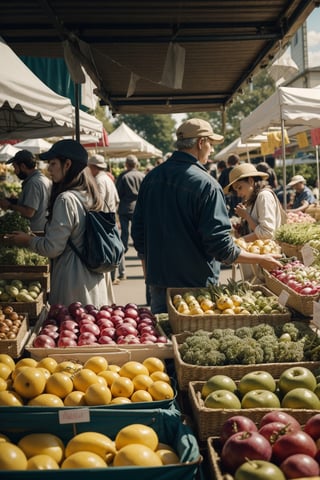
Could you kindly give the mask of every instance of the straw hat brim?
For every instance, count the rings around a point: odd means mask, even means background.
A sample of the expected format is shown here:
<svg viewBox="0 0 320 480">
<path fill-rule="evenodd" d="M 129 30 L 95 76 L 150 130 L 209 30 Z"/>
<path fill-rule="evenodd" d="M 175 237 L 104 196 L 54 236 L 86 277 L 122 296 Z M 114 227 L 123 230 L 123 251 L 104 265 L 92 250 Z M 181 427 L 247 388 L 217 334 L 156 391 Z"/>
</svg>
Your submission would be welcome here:
<svg viewBox="0 0 320 480">
<path fill-rule="evenodd" d="M 227 185 L 223 190 L 225 194 L 229 193 L 230 189 L 231 186 L 238 181 L 249 177 L 260 177 L 261 179 L 265 179 L 269 177 L 268 173 L 258 171 L 256 172 L 245 173 L 240 175 Z"/>
</svg>

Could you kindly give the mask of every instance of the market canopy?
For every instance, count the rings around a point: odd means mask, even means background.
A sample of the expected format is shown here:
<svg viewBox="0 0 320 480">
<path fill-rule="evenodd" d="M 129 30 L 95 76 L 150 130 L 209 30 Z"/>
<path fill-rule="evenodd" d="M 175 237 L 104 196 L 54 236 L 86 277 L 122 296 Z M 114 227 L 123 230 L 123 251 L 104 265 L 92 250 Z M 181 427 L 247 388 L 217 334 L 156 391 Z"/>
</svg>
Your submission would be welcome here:
<svg viewBox="0 0 320 480">
<path fill-rule="evenodd" d="M 261 144 L 260 142 L 256 142 L 254 141 L 246 143 L 242 143 L 241 138 L 237 138 L 214 156 L 215 161 L 223 160 L 227 160 L 230 154 L 236 154 L 240 155 L 246 152 L 248 160 L 250 151 L 256 150 L 260 148 Z"/>
<path fill-rule="evenodd" d="M 266 2 L 247 0 L 147 0 L 91 0 L 87 2 L 76 2 L 72 0 L 23 0 L 1 0 L 0 33 L 18 55 L 37 57 L 64 57 L 74 80 L 82 84 L 83 79 L 82 66 L 96 86 L 96 93 L 114 113 L 138 113 L 143 114 L 212 111 L 222 111 L 250 80 L 254 74 L 267 67 L 280 49 L 284 50 L 318 3 L 313 0 L 270 0 Z"/>
<path fill-rule="evenodd" d="M 16 148 L 28 150 L 34 154 L 39 154 L 50 149 L 52 145 L 53 144 L 43 139 L 39 139 L 35 138 L 37 139 L 28 139 L 21 142 L 16 143 L 15 146 Z"/>
<path fill-rule="evenodd" d="M 16 155 L 20 149 L 21 148 L 17 148 L 14 146 L 9 144 L 5 144 L 0 146 L 0 162 L 5 162 Z"/>
<path fill-rule="evenodd" d="M 162 151 L 158 149 L 153 145 L 145 140 L 124 123 L 122 123 L 119 127 L 112 132 L 108 137 L 109 145 L 106 149 L 106 154 L 110 157 L 124 157 L 130 154 L 134 154 L 139 158 L 162 157 Z"/>
</svg>

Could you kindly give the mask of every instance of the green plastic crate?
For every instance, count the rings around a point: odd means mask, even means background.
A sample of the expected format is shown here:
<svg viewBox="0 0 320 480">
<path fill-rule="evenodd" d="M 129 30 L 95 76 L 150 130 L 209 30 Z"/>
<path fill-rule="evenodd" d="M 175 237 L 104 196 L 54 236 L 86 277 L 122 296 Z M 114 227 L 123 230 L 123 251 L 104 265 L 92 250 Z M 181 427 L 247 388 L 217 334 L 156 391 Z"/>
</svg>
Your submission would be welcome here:
<svg viewBox="0 0 320 480">
<path fill-rule="evenodd" d="M 26 471 L 0 471 L 0 477 L 9 480 L 43 480 L 44 476 L 48 480 L 102 480 L 123 480 L 129 475 L 132 480 L 194 480 L 199 470 L 202 459 L 196 438 L 189 427 L 182 422 L 181 416 L 178 411 L 158 409 L 150 410 L 137 410 L 131 411 L 122 409 L 116 410 L 90 409 L 90 422 L 71 424 L 59 424 L 58 411 L 23 413 L 15 408 L 15 414 L 0 412 L 0 431 L 5 434 L 15 443 L 26 434 L 47 432 L 59 436 L 65 444 L 77 433 L 88 431 L 100 432 L 114 438 L 119 430 L 125 426 L 134 423 L 139 423 L 150 426 L 157 432 L 160 442 L 171 444 L 177 452 L 182 463 L 177 465 L 171 465 L 159 467 L 111 467 L 104 469 L 77 469 Z"/>
</svg>

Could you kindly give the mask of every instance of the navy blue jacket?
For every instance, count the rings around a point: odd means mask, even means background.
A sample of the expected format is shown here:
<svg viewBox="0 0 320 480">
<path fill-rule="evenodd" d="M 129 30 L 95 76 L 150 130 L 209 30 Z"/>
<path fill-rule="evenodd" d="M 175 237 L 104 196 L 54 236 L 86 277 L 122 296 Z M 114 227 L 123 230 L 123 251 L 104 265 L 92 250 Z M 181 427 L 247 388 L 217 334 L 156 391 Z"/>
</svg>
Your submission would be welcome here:
<svg viewBox="0 0 320 480">
<path fill-rule="evenodd" d="M 177 150 L 169 159 L 149 172 L 141 185 L 133 218 L 131 234 L 138 254 L 145 259 L 147 272 L 146 281 L 149 285 L 161 287 L 201 287 L 218 281 L 216 274 L 216 260 L 229 264 L 233 263 L 240 253 L 239 247 L 235 245 L 230 234 L 231 227 L 222 190 L 218 183 L 192 155 Z"/>
</svg>

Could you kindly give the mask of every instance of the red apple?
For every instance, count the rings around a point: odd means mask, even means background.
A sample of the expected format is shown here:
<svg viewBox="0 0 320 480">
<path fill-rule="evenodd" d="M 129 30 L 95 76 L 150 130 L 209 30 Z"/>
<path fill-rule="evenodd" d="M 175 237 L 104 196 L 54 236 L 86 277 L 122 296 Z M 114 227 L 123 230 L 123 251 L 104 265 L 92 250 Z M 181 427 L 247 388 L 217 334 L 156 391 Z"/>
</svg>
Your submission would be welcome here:
<svg viewBox="0 0 320 480">
<path fill-rule="evenodd" d="M 168 343 L 168 340 L 166 336 L 162 335 L 161 335 L 157 337 L 157 342 L 155 343 Z"/>
<path fill-rule="evenodd" d="M 299 422 L 291 415 L 283 411 L 279 410 L 274 410 L 270 412 L 269 412 L 263 416 L 260 422 L 260 428 L 266 424 L 272 422 L 279 422 L 283 423 L 287 425 L 293 426 L 298 429 L 301 429 L 301 426 Z"/>
<path fill-rule="evenodd" d="M 91 332 L 84 332 L 79 335 L 78 342 L 78 344 L 80 340 L 81 342 L 87 340 L 92 342 L 96 342 L 96 336 Z"/>
<path fill-rule="evenodd" d="M 79 326 L 77 322 L 73 320 L 66 320 L 62 322 L 60 326 L 60 330 L 70 330 L 76 332 L 80 331 L 79 330 Z"/>
<path fill-rule="evenodd" d="M 273 458 L 275 462 L 279 465 L 288 457 L 295 454 L 304 454 L 313 457 L 317 454 L 317 447 L 314 441 L 311 436 L 301 430 L 299 430 L 282 436 L 273 444 Z"/>
<path fill-rule="evenodd" d="M 112 321 L 106 318 L 102 318 L 96 322 L 100 329 L 101 330 L 105 328 L 114 328 L 114 325 Z"/>
<path fill-rule="evenodd" d="M 304 431 L 312 437 L 315 441 L 319 439 L 320 437 L 320 414 L 315 414 L 315 415 L 309 418 L 306 423 L 304 427 Z"/>
<path fill-rule="evenodd" d="M 125 308 L 125 316 L 129 317 L 134 319 L 138 317 L 138 312 L 136 308 L 128 307 L 129 308 Z"/>
<path fill-rule="evenodd" d="M 59 337 L 59 332 L 58 334 L 57 330 L 48 329 L 47 326 L 40 331 L 39 335 L 47 335 L 55 339 Z"/>
<path fill-rule="evenodd" d="M 243 431 L 250 431 L 257 432 L 257 427 L 253 420 L 243 415 L 233 415 L 225 421 L 221 428 L 220 437 L 220 441 L 223 445 L 229 437 L 236 433 Z"/>
<path fill-rule="evenodd" d="M 113 327 L 106 327 L 102 329 L 100 333 L 100 337 L 103 336 L 108 336 L 113 339 L 116 337 L 116 329 Z"/>
<path fill-rule="evenodd" d="M 279 437 L 288 433 L 290 433 L 294 431 L 301 430 L 300 425 L 299 428 L 289 425 L 285 425 L 284 423 L 280 422 L 271 422 L 264 425 L 264 426 L 259 429 L 259 433 L 265 437 L 271 444 L 274 444 Z"/>
<path fill-rule="evenodd" d="M 104 335 L 99 337 L 98 342 L 100 344 L 111 344 L 116 345 L 116 343 L 110 336 Z"/>
<path fill-rule="evenodd" d="M 89 332 L 96 336 L 96 337 L 99 336 L 100 332 L 99 326 L 97 324 L 93 323 L 85 323 L 80 326 L 80 333 L 82 334 L 86 332 Z"/>
<path fill-rule="evenodd" d="M 55 340 L 51 337 L 47 335 L 42 334 L 37 336 L 36 336 L 34 340 L 33 341 L 33 346 L 36 348 L 52 348 L 56 347 L 56 345 Z"/>
<path fill-rule="evenodd" d="M 111 317 L 111 313 L 109 311 L 105 310 L 100 310 L 100 312 L 99 310 L 95 316 L 96 320 L 97 321 L 101 319 L 110 319 Z"/>
<path fill-rule="evenodd" d="M 140 336 L 140 342 L 143 343 L 148 342 L 152 343 L 156 343 L 157 341 L 157 337 L 154 335 L 146 333 Z"/>
<path fill-rule="evenodd" d="M 77 346 L 77 341 L 74 339 L 66 336 L 62 336 L 61 338 L 60 336 L 57 343 L 58 347 L 72 347 Z"/>
<path fill-rule="evenodd" d="M 79 337 L 77 335 L 74 331 L 68 330 L 61 330 L 59 335 L 60 339 L 62 337 L 67 337 L 71 338 L 75 340 Z"/>
<path fill-rule="evenodd" d="M 288 457 L 281 463 L 280 468 L 285 475 L 287 479 L 294 479 L 306 477 L 317 477 L 320 472 L 319 464 L 315 459 L 310 456 L 303 454 L 295 454 Z"/>
<path fill-rule="evenodd" d="M 113 312 L 113 316 L 119 316 L 123 318 L 124 316 L 125 318 L 125 314 L 123 310 L 119 308 L 116 308 Z"/>
<path fill-rule="evenodd" d="M 136 329 L 137 327 L 137 323 L 136 319 L 134 319 L 130 317 L 124 317 L 123 320 L 125 323 L 129 323 L 135 327 Z"/>
<path fill-rule="evenodd" d="M 123 322 L 116 330 L 116 335 L 119 336 L 126 336 L 130 334 L 133 335 L 138 335 L 138 331 L 135 329 L 136 328 L 129 323 L 127 323 Z"/>
</svg>

